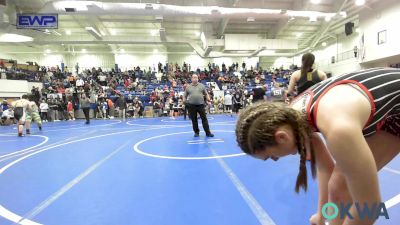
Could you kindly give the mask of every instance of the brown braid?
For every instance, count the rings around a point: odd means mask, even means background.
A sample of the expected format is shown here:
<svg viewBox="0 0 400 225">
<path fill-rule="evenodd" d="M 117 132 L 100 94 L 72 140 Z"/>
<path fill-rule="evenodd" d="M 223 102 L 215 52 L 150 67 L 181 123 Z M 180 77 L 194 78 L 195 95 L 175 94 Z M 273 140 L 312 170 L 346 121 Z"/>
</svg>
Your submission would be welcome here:
<svg viewBox="0 0 400 225">
<path fill-rule="evenodd" d="M 240 115 L 236 127 L 236 132 L 237 142 L 243 152 L 252 155 L 266 147 L 276 145 L 275 137 L 274 136 L 277 129 L 282 126 L 287 124 L 290 125 L 293 131 L 296 141 L 297 148 L 300 155 L 300 163 L 299 172 L 296 183 L 295 191 L 299 192 L 300 187 L 307 191 L 307 179 L 306 156 L 306 149 L 310 149 L 311 157 L 311 166 L 313 179 L 316 173 L 315 166 L 315 159 L 313 149 L 310 142 L 312 131 L 305 117 L 299 112 L 291 108 L 287 105 L 276 103 L 263 102 L 248 106 Z"/>
</svg>

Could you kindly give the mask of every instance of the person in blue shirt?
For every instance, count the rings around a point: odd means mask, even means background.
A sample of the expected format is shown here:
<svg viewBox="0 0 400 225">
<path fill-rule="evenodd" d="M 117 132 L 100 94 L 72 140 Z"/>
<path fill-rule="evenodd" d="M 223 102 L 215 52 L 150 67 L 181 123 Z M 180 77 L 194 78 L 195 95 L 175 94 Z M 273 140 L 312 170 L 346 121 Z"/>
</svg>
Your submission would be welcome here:
<svg viewBox="0 0 400 225">
<path fill-rule="evenodd" d="M 8 103 L 6 99 L 4 99 L 1 105 L 1 111 L 6 111 L 9 107 Z"/>
</svg>

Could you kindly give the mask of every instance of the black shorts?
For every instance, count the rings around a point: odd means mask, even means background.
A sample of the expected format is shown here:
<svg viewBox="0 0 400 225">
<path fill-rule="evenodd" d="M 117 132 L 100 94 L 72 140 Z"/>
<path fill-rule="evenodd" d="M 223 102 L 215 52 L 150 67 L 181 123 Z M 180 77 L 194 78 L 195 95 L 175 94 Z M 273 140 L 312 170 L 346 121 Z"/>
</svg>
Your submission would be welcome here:
<svg viewBox="0 0 400 225">
<path fill-rule="evenodd" d="M 241 109 L 241 104 L 234 104 L 234 106 L 233 110 L 235 113 L 239 112 L 239 109 Z"/>
<path fill-rule="evenodd" d="M 16 107 L 14 110 L 14 117 L 18 122 L 22 117 L 23 119 L 24 113 L 23 108 L 21 107 Z"/>
</svg>

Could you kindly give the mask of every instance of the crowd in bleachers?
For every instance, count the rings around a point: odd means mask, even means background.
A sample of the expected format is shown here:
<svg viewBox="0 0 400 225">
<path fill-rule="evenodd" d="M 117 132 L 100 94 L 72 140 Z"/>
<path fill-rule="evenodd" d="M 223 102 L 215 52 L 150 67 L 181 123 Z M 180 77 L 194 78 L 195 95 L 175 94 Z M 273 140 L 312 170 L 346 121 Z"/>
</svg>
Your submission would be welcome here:
<svg viewBox="0 0 400 225">
<path fill-rule="evenodd" d="M 240 108 L 244 107 L 258 98 L 256 92 L 260 92 L 262 97 L 270 92 L 275 88 L 285 89 L 294 68 L 286 70 L 280 69 L 265 70 L 253 67 L 247 68 L 244 62 L 240 68 L 237 62 L 227 67 L 224 63 L 221 66 L 209 63 L 202 71 L 199 67 L 194 72 L 189 63 L 181 65 L 168 63 L 163 66 L 160 62 L 156 68 L 141 69 L 139 66 L 133 69 L 124 72 L 113 69 L 104 72 L 102 68 L 96 68 L 80 70 L 78 65 L 71 72 L 68 67 L 61 69 L 57 66 L 52 68 L 40 67 L 39 71 L 25 74 L 25 79 L 32 81 L 39 81 L 43 83 L 43 89 L 33 87 L 31 93 L 39 107 L 43 120 L 63 120 L 74 119 L 80 108 L 80 98 L 85 94 L 90 100 L 92 110 L 94 118 L 134 117 L 171 115 L 172 116 L 184 112 L 183 94 L 186 86 L 190 81 L 192 73 L 198 74 L 200 82 L 207 86 L 212 102 L 208 107 L 208 113 L 219 113 L 226 112 L 226 95 L 232 96 L 232 108 L 234 112 L 238 112 Z M 21 71 L 7 71 L 7 79 L 13 79 L 15 74 L 21 74 Z M 223 94 L 214 96 L 216 90 Z M 24 77 L 19 75 L 18 79 Z M 153 112 L 147 114 L 147 111 Z"/>
</svg>

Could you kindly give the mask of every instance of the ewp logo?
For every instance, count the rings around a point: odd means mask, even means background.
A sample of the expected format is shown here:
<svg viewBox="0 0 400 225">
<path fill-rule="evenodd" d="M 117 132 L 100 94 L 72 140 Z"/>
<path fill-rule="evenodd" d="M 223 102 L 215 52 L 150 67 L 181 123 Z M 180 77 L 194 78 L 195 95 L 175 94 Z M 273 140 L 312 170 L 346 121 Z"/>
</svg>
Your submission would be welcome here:
<svg viewBox="0 0 400 225">
<path fill-rule="evenodd" d="M 387 219 L 390 219 L 386 208 L 385 203 L 375 203 L 370 206 L 366 203 L 362 204 L 362 205 L 357 202 L 354 204 L 359 220 L 376 220 L 379 216 L 383 216 Z M 322 214 L 325 219 L 330 220 L 335 219 L 339 214 L 341 221 L 346 217 L 353 220 L 355 215 L 350 213 L 350 210 L 353 205 L 353 203 L 343 204 L 345 203 L 340 203 L 340 211 L 337 205 L 331 202 L 327 202 L 329 203 L 324 204 L 322 208 Z"/>
<path fill-rule="evenodd" d="M 57 29 L 58 27 L 58 15 L 56 14 L 17 14 L 17 28 L 20 29 L 45 29 L 43 28 L 50 29 Z"/>
</svg>

